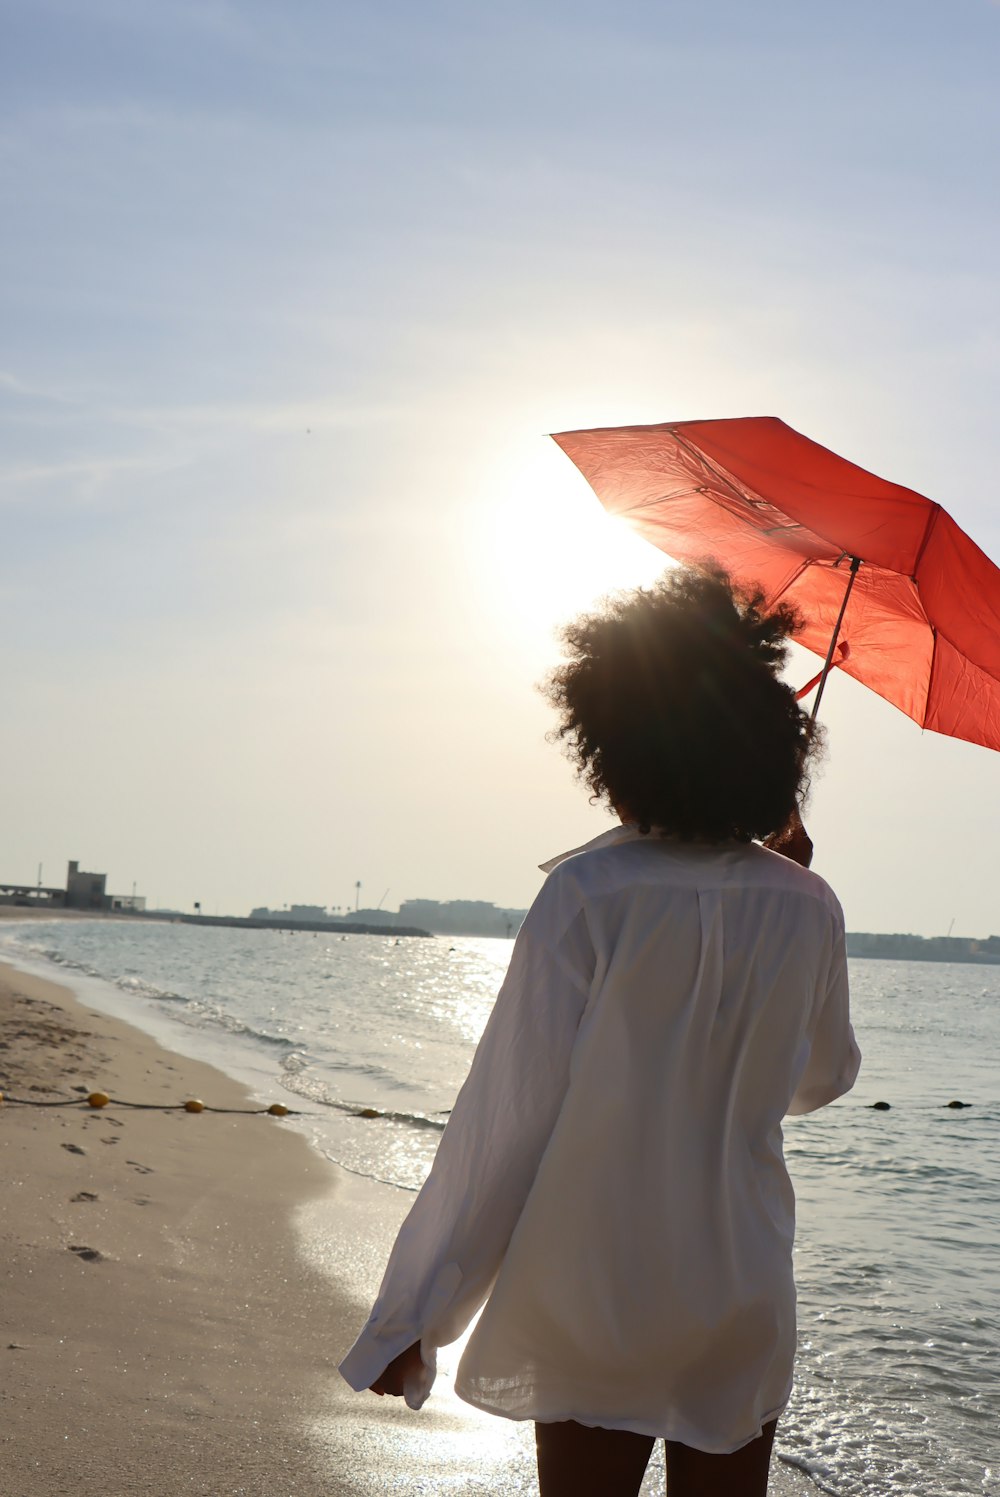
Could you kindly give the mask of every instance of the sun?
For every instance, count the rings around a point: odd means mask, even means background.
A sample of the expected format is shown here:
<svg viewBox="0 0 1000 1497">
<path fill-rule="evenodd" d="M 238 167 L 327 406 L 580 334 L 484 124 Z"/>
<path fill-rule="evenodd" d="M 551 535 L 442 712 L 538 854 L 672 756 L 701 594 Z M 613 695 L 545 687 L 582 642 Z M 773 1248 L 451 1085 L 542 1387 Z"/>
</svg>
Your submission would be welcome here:
<svg viewBox="0 0 1000 1497">
<path fill-rule="evenodd" d="M 511 451 L 508 460 L 495 467 L 474 509 L 475 519 L 469 534 L 470 561 L 482 605 L 500 614 L 523 650 L 551 659 L 554 632 L 563 623 L 614 590 L 650 583 L 670 565 L 666 557 L 632 531 L 625 521 L 608 515 L 585 481 L 553 443 L 534 440 Z"/>
</svg>

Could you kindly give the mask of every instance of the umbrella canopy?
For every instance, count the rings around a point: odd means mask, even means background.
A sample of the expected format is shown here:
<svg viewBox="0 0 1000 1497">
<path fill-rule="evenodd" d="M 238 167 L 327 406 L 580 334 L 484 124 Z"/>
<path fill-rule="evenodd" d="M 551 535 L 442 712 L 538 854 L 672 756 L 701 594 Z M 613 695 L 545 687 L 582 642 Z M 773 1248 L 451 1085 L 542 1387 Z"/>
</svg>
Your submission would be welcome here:
<svg viewBox="0 0 1000 1497">
<path fill-rule="evenodd" d="M 690 563 L 715 558 L 740 581 L 759 584 L 771 605 L 782 599 L 794 605 L 806 622 L 798 640 L 823 657 L 830 653 L 849 583 L 851 588 L 832 663 L 934 731 L 1000 750 L 1000 571 L 938 503 L 867 472 L 800 434 L 776 418 L 758 417 L 586 430 L 556 434 L 553 438 L 581 471 L 605 507 L 674 559 Z"/>
</svg>

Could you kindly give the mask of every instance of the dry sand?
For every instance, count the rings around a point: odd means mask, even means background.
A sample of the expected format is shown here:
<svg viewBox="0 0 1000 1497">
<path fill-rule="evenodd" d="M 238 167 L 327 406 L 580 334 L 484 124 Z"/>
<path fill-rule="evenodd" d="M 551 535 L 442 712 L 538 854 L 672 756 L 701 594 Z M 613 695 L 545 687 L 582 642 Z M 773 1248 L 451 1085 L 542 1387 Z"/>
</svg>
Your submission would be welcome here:
<svg viewBox="0 0 1000 1497">
<path fill-rule="evenodd" d="M 441 1384 L 431 1407 L 414 1417 L 398 1401 L 350 1394 L 334 1369 L 360 1322 L 361 1306 L 321 1267 L 324 1221 L 341 1242 L 340 1270 L 368 1235 L 369 1197 L 334 1170 L 302 1137 L 276 1118 L 158 1110 L 42 1108 L 6 1102 L 0 1110 L 2 1249 L 0 1497 L 53 1497 L 96 1490 L 106 1497 L 183 1497 L 372 1497 L 378 1493 L 534 1492 L 529 1430 L 468 1411 Z M 37 1100 L 100 1089 L 115 1097 L 167 1105 L 194 1095 L 217 1107 L 258 1106 L 236 1082 L 210 1067 L 168 1052 L 138 1030 L 78 1003 L 66 989 L 0 966 L 0 1085 L 5 1095 Z M 775 1497 L 816 1492 L 795 1474 L 776 1466 L 770 1488 Z M 305 1254 L 295 1218 L 310 1220 L 314 1250 Z"/>
</svg>

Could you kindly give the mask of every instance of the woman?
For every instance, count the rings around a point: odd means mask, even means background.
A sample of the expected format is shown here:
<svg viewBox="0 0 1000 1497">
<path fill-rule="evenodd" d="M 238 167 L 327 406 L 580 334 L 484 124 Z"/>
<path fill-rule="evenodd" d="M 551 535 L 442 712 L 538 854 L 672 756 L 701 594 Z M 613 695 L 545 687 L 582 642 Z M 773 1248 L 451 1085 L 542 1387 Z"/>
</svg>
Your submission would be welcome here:
<svg viewBox="0 0 1000 1497">
<path fill-rule="evenodd" d="M 458 1338 L 485 1299 L 485 1308 L 459 1365 L 455 1390 L 471 1404 L 507 1417 L 535 1420 L 541 1497 L 636 1494 L 655 1438 L 665 1439 L 670 1497 L 758 1497 L 765 1493 L 775 1422 L 789 1398 L 795 1342 L 793 1263 L 794 1199 L 782 1156 L 781 1118 L 821 1107 L 852 1087 L 860 1060 L 849 1021 L 843 916 L 829 886 L 796 862 L 756 844 L 794 824 L 814 735 L 778 671 L 796 616 L 735 590 L 719 568 L 676 571 L 566 628 L 567 659 L 546 688 L 561 717 L 559 733 L 586 784 L 617 811 L 622 825 L 555 863 L 518 936 L 507 975 L 428 1178 L 399 1234 L 372 1316 L 340 1369 L 352 1387 L 399 1395 L 417 1409 L 431 1390 L 437 1347 Z"/>
</svg>

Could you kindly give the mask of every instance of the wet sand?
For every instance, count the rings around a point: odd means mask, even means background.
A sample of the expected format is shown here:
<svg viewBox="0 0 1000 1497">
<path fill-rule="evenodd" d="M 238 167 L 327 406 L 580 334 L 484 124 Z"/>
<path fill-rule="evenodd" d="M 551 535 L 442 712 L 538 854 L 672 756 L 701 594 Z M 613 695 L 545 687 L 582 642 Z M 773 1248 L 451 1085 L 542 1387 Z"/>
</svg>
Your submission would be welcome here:
<svg viewBox="0 0 1000 1497">
<path fill-rule="evenodd" d="M 101 1089 L 115 1097 L 156 1104 L 152 1110 L 34 1107 L 5 1102 L 0 1111 L 3 1279 L 0 1343 L 4 1413 L 0 1443 L 4 1497 L 55 1497 L 90 1489 L 149 1497 L 370 1497 L 383 1493 L 535 1493 L 530 1429 L 469 1411 L 440 1378 L 431 1405 L 415 1417 L 399 1401 L 352 1394 L 335 1370 L 361 1321 L 396 1218 L 409 1202 L 398 1193 L 381 1195 L 330 1166 L 290 1124 L 274 1118 L 160 1110 L 193 1095 L 220 1108 L 260 1105 L 222 1072 L 164 1049 L 140 1031 L 79 1003 L 66 988 L 0 966 L 0 1085 L 5 1095 L 39 1101 Z M 776 1465 L 770 1490 L 778 1497 L 815 1493 L 815 1487 Z M 663 1492 L 656 1456 L 644 1492 Z"/>
</svg>

